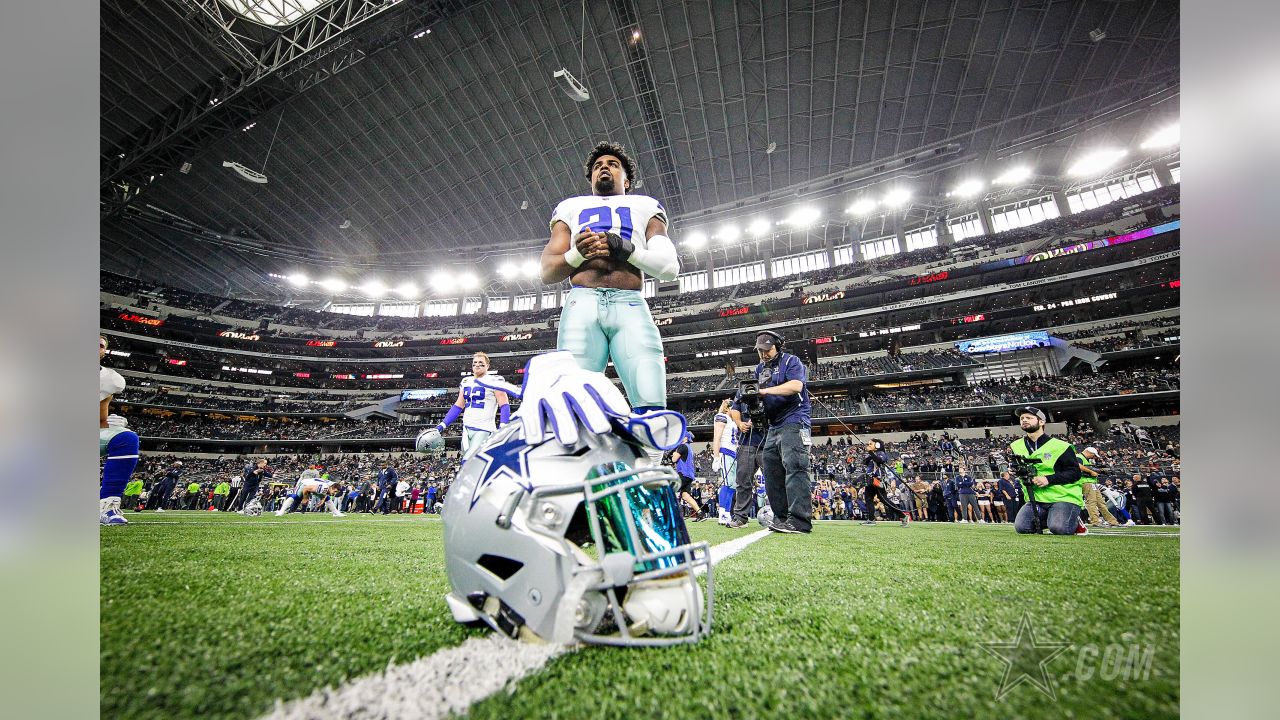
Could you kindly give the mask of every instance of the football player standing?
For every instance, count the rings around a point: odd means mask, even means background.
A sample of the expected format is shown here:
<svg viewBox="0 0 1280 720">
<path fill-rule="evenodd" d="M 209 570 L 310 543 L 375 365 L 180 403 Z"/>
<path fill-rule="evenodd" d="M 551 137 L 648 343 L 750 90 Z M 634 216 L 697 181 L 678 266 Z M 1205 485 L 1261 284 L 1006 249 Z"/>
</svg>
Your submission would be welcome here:
<svg viewBox="0 0 1280 720">
<path fill-rule="evenodd" d="M 728 413 L 732 400 L 724 399 L 713 420 L 714 431 L 712 444 L 715 450 L 712 466 L 720 472 L 720 485 L 717 502 L 719 519 L 720 524 L 728 525 L 732 520 L 732 510 L 734 506 L 737 462 L 738 436 L 738 428 Z"/>
<path fill-rule="evenodd" d="M 551 237 L 541 256 L 541 278 L 544 284 L 555 284 L 569 278 L 572 288 L 562 308 L 556 348 L 570 351 L 583 370 L 603 372 L 612 359 L 634 412 L 641 414 L 666 407 L 665 368 L 661 338 L 642 293 L 645 273 L 667 282 L 678 277 L 679 261 L 675 246 L 667 236 L 667 218 L 662 204 L 649 196 L 629 194 L 635 174 L 634 163 L 621 146 L 602 141 L 587 156 L 585 170 L 592 194 L 565 199 L 555 208 L 550 221 Z"/>
<path fill-rule="evenodd" d="M 475 352 L 472 359 L 472 376 L 463 378 L 457 399 L 440 424 L 420 434 L 416 444 L 418 452 L 440 449 L 443 445 L 442 435 L 446 428 L 461 416 L 464 428 L 461 443 L 462 458 L 466 458 L 478 450 L 496 429 L 510 420 L 509 398 L 505 392 L 482 386 L 478 381 L 488 375 L 490 360 L 485 352 Z M 495 425 L 494 415 L 495 407 L 499 414 L 499 424 Z M 502 380 L 501 376 L 495 376 L 491 380 Z"/>
<path fill-rule="evenodd" d="M 139 435 L 127 428 L 127 420 L 122 416 L 109 414 L 109 408 L 112 397 L 126 387 L 125 379 L 115 370 L 100 366 L 100 456 L 105 457 L 100 484 L 100 525 L 119 525 L 128 524 L 120 510 L 121 496 L 139 461 L 140 447 Z M 108 342 L 105 336 L 100 336 L 100 362 L 107 352 Z"/>
</svg>

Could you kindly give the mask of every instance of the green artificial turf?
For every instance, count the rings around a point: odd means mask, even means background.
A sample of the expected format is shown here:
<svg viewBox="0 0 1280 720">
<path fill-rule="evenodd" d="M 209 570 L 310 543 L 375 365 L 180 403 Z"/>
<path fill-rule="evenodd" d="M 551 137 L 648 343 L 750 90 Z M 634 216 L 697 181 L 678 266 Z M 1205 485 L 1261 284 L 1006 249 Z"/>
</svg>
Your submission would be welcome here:
<svg viewBox="0 0 1280 720">
<path fill-rule="evenodd" d="M 697 645 L 665 649 L 588 648 L 560 657 L 516 686 L 471 708 L 475 718 L 700 717 L 1174 717 L 1178 711 L 1179 540 L 1162 537 L 1018 537 L 1006 526 L 819 524 L 811 536 L 769 536 L 715 568 L 715 633 Z M 441 597 L 447 588 L 441 557 L 441 524 L 433 518 L 290 516 L 288 524 L 253 523 L 240 516 L 174 513 L 163 516 L 130 514 L 133 525 L 102 530 L 102 716 L 116 718 L 253 717 L 270 710 L 276 698 L 287 699 L 452 646 L 481 631 L 455 626 Z M 1039 640 L 1073 644 L 1046 665 L 1057 697 L 1053 701 L 1025 681 L 996 701 L 1005 663 L 982 648 L 984 642 L 1013 642 L 1025 611 Z M 715 544 L 750 534 L 705 522 L 689 524 L 692 537 Z M 1135 648 L 1151 660 L 1146 676 L 1126 678 L 1117 659 Z M 1076 671 L 1093 672 L 1086 683 Z"/>
</svg>

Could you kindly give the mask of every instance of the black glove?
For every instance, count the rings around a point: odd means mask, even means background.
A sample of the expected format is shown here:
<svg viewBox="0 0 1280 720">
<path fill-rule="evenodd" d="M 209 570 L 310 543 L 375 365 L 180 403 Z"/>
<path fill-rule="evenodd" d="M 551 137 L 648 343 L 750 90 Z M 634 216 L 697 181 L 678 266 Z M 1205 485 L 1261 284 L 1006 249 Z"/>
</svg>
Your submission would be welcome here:
<svg viewBox="0 0 1280 720">
<path fill-rule="evenodd" d="M 624 261 L 628 260 L 634 251 L 634 246 L 632 242 L 623 238 L 617 233 L 609 232 L 605 234 L 610 254 L 610 256 Z"/>
</svg>

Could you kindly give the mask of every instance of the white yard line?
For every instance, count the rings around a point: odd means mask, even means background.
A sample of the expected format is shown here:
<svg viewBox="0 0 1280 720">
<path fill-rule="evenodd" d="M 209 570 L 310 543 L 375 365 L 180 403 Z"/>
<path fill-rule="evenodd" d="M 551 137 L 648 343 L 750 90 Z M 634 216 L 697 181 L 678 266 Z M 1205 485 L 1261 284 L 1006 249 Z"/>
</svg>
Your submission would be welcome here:
<svg viewBox="0 0 1280 720">
<path fill-rule="evenodd" d="M 509 691 L 522 679 L 538 671 L 554 658 L 578 648 L 572 645 L 533 645 L 491 633 L 483 636 L 470 638 L 457 647 L 443 649 L 431 655 L 403 665 L 389 665 L 383 672 L 343 682 L 339 687 L 318 690 L 306 698 L 286 703 L 278 701 L 275 708 L 263 720 L 395 720 L 400 719 L 433 720 L 466 713 L 471 706 L 505 689 Z M 735 555 L 769 534 L 766 529 L 711 547 L 711 564 L 715 565 Z"/>
</svg>

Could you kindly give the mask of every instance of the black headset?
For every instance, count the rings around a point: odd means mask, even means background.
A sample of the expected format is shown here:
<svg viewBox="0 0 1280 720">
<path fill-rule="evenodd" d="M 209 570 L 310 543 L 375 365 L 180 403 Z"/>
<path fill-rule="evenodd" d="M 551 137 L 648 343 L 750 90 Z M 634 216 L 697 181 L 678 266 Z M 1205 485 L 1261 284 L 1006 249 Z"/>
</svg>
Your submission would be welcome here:
<svg viewBox="0 0 1280 720">
<path fill-rule="evenodd" d="M 766 335 L 772 338 L 780 351 L 780 353 L 785 344 L 785 339 L 779 334 L 771 330 L 763 330 L 756 333 L 756 338 L 760 335 Z"/>
</svg>

